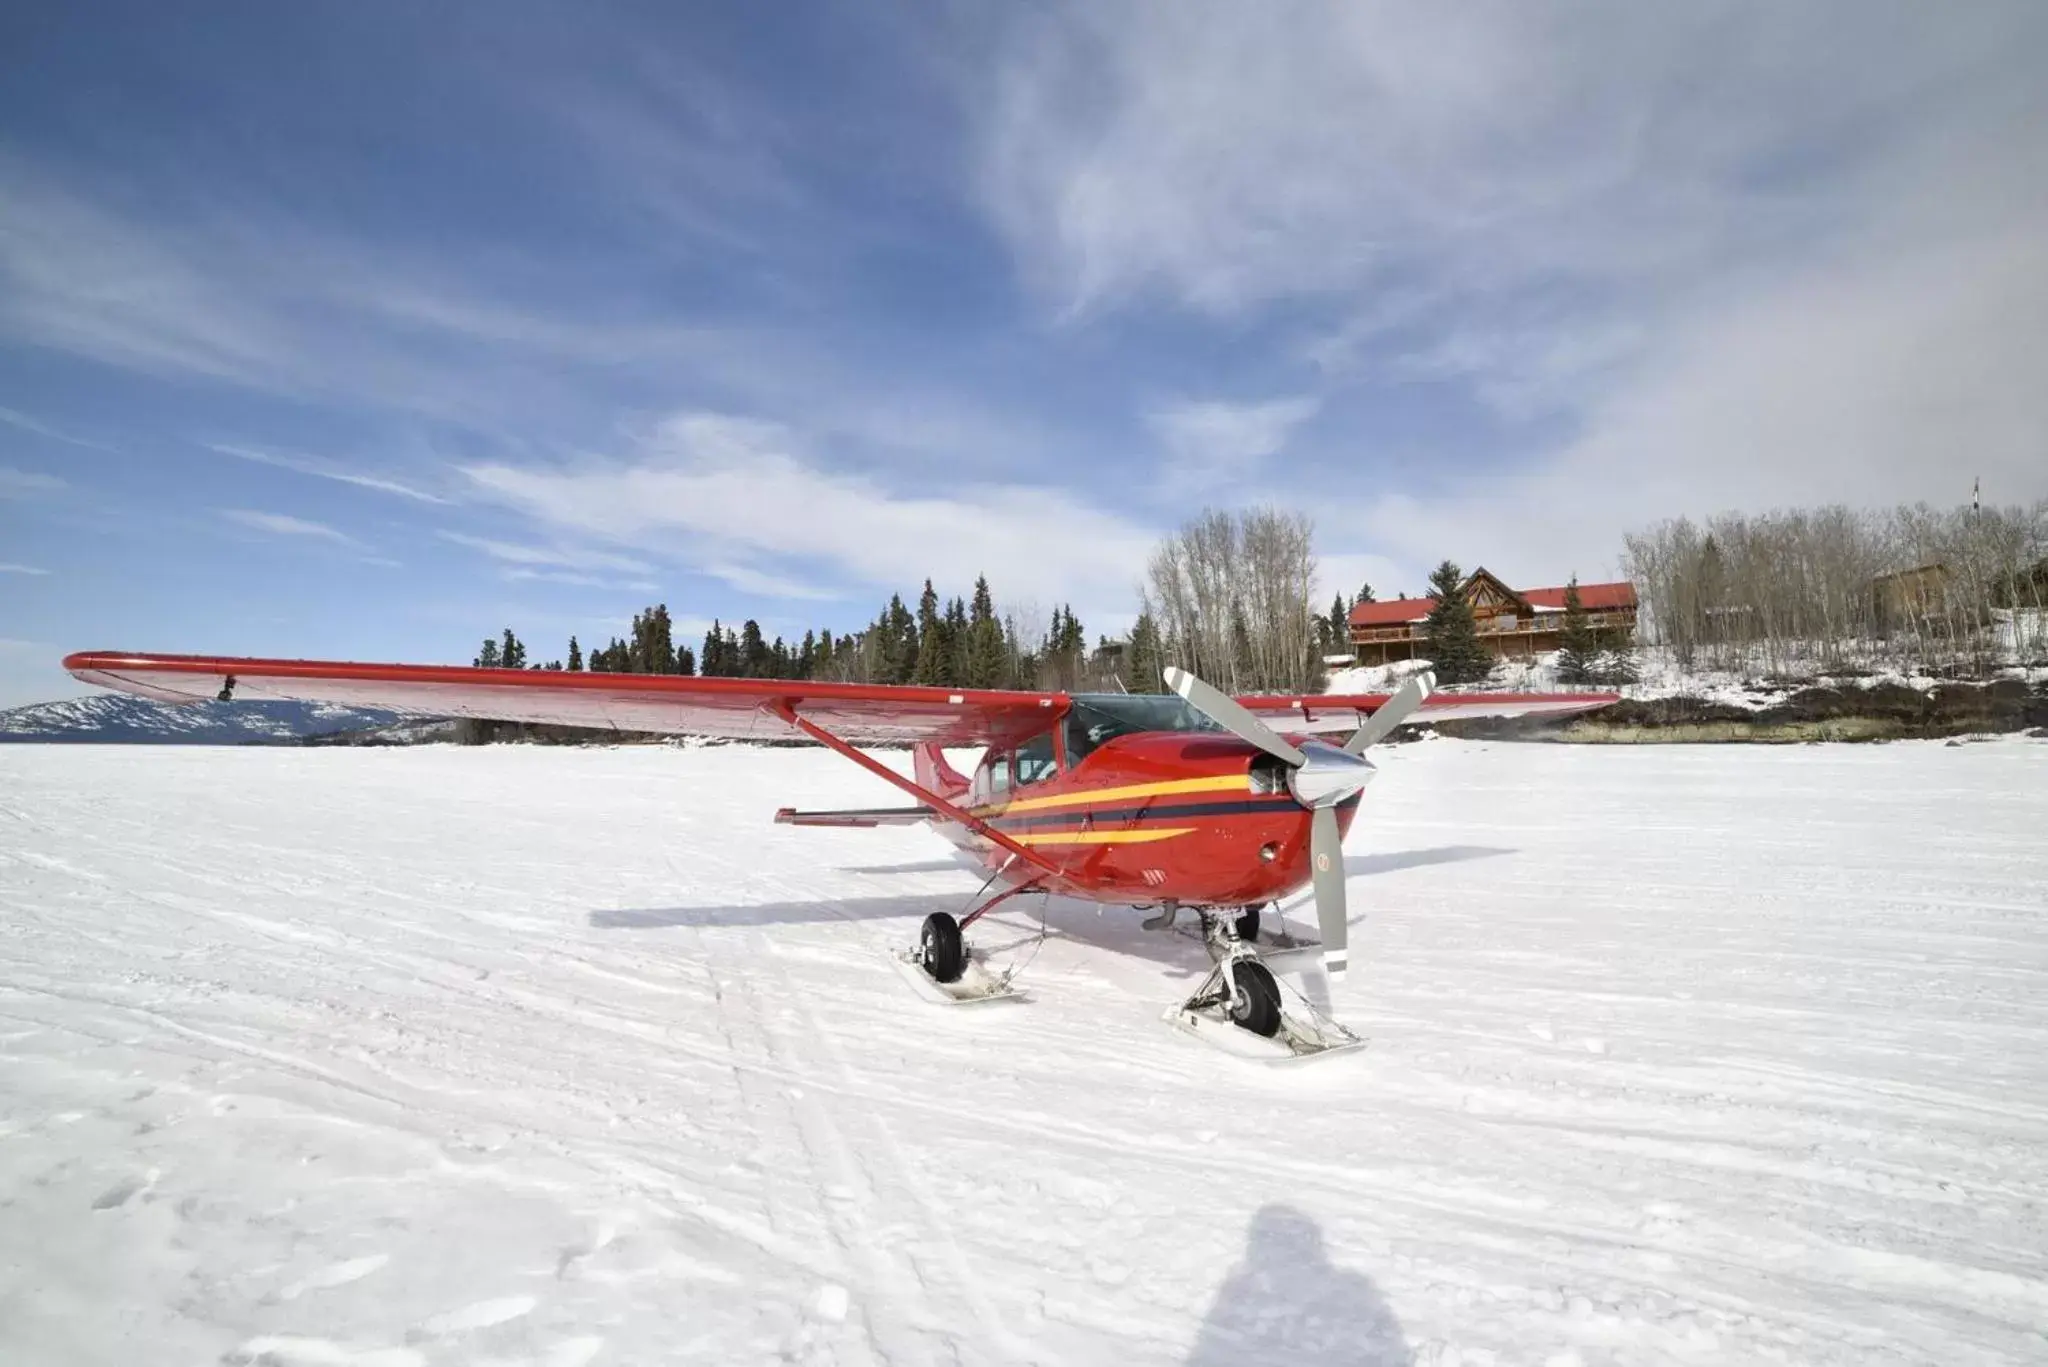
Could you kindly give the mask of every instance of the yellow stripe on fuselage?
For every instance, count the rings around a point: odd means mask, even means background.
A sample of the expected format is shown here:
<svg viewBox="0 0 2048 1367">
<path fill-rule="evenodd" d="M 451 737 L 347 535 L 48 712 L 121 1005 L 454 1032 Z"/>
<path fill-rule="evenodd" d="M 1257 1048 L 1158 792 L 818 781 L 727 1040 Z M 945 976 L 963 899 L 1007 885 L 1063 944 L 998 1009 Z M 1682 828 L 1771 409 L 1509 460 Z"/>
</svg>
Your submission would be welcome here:
<svg viewBox="0 0 2048 1367">
<path fill-rule="evenodd" d="M 1103 789 L 1083 790 L 1015 800 L 1004 804 L 993 804 L 974 809 L 973 815 L 986 817 L 1063 807 L 1088 805 L 1148 797 L 1202 792 L 1249 791 L 1249 777 L 1245 774 L 1224 774 Z"/>
<path fill-rule="evenodd" d="M 1131 829 L 1070 831 L 1035 833 L 1011 833 L 1010 838 L 1022 845 L 1091 845 L 1148 843 L 1188 834 L 1195 828 L 1140 827 Z"/>
</svg>

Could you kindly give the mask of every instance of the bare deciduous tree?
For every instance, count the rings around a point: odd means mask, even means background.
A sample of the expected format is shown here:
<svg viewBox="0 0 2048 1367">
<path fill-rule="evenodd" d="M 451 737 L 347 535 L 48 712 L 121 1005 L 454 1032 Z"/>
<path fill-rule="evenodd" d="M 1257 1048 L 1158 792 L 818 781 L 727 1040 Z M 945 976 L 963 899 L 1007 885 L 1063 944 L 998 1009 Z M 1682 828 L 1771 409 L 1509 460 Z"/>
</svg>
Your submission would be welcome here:
<svg viewBox="0 0 2048 1367">
<path fill-rule="evenodd" d="M 1321 684 L 1313 599 L 1316 567 L 1312 524 L 1307 515 L 1260 508 L 1238 512 L 1207 510 L 1158 546 L 1149 565 L 1142 605 L 1158 624 L 1167 658 L 1221 688 L 1238 693 L 1311 691 Z"/>
</svg>

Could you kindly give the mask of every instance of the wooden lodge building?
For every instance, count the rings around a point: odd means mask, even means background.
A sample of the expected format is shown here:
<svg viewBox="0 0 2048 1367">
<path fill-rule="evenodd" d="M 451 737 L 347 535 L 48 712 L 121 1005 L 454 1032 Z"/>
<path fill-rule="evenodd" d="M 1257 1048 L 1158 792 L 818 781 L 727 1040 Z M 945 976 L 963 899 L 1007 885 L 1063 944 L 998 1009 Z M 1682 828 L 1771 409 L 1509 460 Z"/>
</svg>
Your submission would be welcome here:
<svg viewBox="0 0 2048 1367">
<path fill-rule="evenodd" d="M 1559 649 L 1563 623 L 1565 585 L 1516 591 L 1482 567 L 1474 570 L 1459 591 L 1473 607 L 1480 642 L 1498 657 L 1527 656 Z M 1359 665 L 1376 665 L 1417 657 L 1425 652 L 1425 620 L 1437 603 L 1435 597 L 1358 603 L 1348 615 L 1349 635 Z M 1579 595 L 1590 627 L 1600 633 L 1634 632 L 1639 600 L 1631 583 L 1579 584 Z"/>
</svg>

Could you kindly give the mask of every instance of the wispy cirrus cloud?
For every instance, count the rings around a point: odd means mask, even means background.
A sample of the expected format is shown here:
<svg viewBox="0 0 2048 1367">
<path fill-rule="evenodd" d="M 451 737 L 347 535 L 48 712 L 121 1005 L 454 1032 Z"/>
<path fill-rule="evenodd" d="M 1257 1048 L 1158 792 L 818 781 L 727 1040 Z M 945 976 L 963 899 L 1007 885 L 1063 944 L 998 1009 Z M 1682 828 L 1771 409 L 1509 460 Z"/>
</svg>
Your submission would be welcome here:
<svg viewBox="0 0 2048 1367">
<path fill-rule="evenodd" d="M 205 442 L 207 449 L 242 460 L 430 504 L 445 505 L 449 500 L 393 478 L 357 471 L 330 459 L 293 452 L 287 452 L 230 443 Z"/>
<path fill-rule="evenodd" d="M 252 531 L 278 537 L 332 545 L 350 551 L 354 560 L 384 568 L 399 568 L 400 562 L 381 554 L 361 540 L 327 524 L 291 515 L 249 509 L 231 508 L 216 510 L 223 519 Z"/>
<path fill-rule="evenodd" d="M 645 560 L 613 553 L 563 545 L 534 545 L 445 530 L 438 534 L 444 540 L 484 554 L 494 560 L 533 571 L 538 568 L 572 571 L 599 571 L 643 575 L 652 574 L 653 566 Z"/>
<path fill-rule="evenodd" d="M 57 493 L 69 487 L 66 481 L 59 477 L 42 472 L 28 471 L 10 467 L 0 467 L 0 499 L 13 498 L 24 498 Z"/>
<path fill-rule="evenodd" d="M 66 444 L 113 453 L 119 449 L 114 446 L 67 432 L 12 408 L 0 407 L 0 422 L 24 431 Z"/>
<path fill-rule="evenodd" d="M 47 569 L 14 563 L 0 563 L 0 574 L 17 574 L 27 576 L 41 577 L 50 575 L 51 571 Z"/>
<path fill-rule="evenodd" d="M 1263 462 L 1284 448 L 1292 431 L 1315 414 L 1321 404 L 1315 397 L 1305 396 L 1247 403 L 1212 400 L 1179 402 L 1156 409 L 1147 416 L 1148 423 L 1173 455 L 1172 476 L 1176 482 L 1208 488 L 1255 476 Z"/>
</svg>

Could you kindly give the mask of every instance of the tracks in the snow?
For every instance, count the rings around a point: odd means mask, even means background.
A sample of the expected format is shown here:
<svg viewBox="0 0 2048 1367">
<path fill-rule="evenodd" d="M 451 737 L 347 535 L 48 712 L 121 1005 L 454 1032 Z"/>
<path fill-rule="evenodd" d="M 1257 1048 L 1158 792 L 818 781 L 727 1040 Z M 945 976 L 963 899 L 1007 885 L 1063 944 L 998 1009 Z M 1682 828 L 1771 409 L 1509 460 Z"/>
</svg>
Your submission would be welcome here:
<svg viewBox="0 0 2048 1367">
<path fill-rule="evenodd" d="M 787 1239 L 815 1223 L 849 1273 L 850 1288 L 823 1286 L 812 1301 L 810 1321 L 786 1348 L 801 1359 L 812 1341 L 830 1336 L 841 1316 L 857 1315 L 875 1361 L 890 1364 L 935 1364 L 993 1356 L 1019 1361 L 1023 1346 L 1004 1332 L 888 1121 L 876 1110 L 831 1030 L 794 984 L 770 938 L 755 931 L 745 936 L 743 960 L 711 934 L 697 937 L 717 993 L 719 1015 L 741 1090 L 764 1123 L 780 1117 L 782 1134 L 766 1124 L 761 1136 L 771 1224 Z M 771 1165 L 792 1146 L 810 1178 L 794 1182 Z"/>
</svg>

